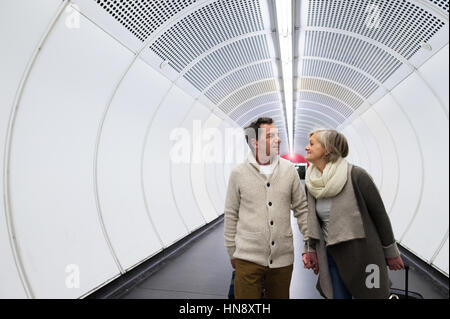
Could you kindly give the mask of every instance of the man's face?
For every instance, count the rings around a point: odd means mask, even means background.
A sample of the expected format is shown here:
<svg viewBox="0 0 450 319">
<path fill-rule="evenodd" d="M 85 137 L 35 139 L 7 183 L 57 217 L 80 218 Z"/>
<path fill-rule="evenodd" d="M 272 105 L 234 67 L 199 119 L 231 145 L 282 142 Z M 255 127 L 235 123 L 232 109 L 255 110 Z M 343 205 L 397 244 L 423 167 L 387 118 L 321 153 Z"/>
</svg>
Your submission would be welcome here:
<svg viewBox="0 0 450 319">
<path fill-rule="evenodd" d="M 259 154 L 271 157 L 279 154 L 280 150 L 280 146 L 281 140 L 278 135 L 278 131 L 275 125 L 271 124 L 261 124 L 258 133 L 258 139 L 257 146 Z"/>
</svg>

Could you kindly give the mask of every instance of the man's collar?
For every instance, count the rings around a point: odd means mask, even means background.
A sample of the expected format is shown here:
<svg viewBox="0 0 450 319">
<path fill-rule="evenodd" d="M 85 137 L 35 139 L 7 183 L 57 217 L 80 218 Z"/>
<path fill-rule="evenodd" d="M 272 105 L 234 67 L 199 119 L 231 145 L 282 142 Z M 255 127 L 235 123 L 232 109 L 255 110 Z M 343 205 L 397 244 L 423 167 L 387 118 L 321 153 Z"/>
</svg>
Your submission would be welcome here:
<svg viewBox="0 0 450 319">
<path fill-rule="evenodd" d="M 254 152 L 249 152 L 248 156 L 247 157 L 247 161 L 259 171 L 260 171 L 260 166 L 256 160 L 255 155 L 252 153 Z M 279 161 L 279 155 L 276 155 L 272 157 L 271 164 L 275 170 L 275 168 Z"/>
</svg>

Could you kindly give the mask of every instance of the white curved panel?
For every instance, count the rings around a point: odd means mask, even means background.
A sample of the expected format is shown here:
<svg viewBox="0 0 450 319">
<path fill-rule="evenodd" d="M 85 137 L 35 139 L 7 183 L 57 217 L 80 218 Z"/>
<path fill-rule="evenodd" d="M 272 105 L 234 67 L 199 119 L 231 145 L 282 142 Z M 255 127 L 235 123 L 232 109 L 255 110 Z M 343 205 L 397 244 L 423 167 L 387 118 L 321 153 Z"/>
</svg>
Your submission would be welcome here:
<svg viewBox="0 0 450 319">
<path fill-rule="evenodd" d="M 204 145 L 203 132 L 202 130 L 202 134 L 193 140 L 194 146 L 193 156 L 194 156 L 191 167 L 191 176 L 194 193 L 198 204 L 199 204 L 201 212 L 207 222 L 214 220 L 222 211 L 218 211 L 208 191 L 205 178 L 205 165 L 209 165 L 204 163 L 203 152 L 202 147 L 196 149 L 195 145 L 200 146 Z M 214 114 L 211 113 L 204 123 L 204 128 L 217 126 L 220 122 L 222 120 Z"/>
<path fill-rule="evenodd" d="M 400 103 L 410 119 L 417 134 L 424 159 L 424 168 L 423 191 L 415 218 L 402 241 L 418 255 L 426 260 L 430 260 L 441 241 L 448 228 L 449 196 L 449 182 L 448 178 L 449 168 L 449 143 L 448 120 L 441 106 L 430 90 L 416 74 L 412 74 L 408 79 L 401 83 L 392 93 Z"/>
<path fill-rule="evenodd" d="M 173 160 L 171 161 L 172 177 L 174 196 L 181 213 L 183 215 L 189 230 L 192 231 L 204 225 L 206 222 L 200 211 L 199 206 L 194 195 L 191 178 L 191 167 L 194 133 L 194 129 L 201 128 L 201 123 L 206 120 L 210 113 L 210 110 L 197 101 L 190 110 L 188 115 L 181 124 L 180 127 L 186 129 L 187 137 L 189 138 L 188 145 L 190 153 L 186 161 L 181 161 L 177 162 Z M 180 138 L 180 143 L 182 142 Z"/>
<path fill-rule="evenodd" d="M 365 149 L 367 150 L 368 156 L 370 160 L 370 170 L 368 167 L 368 173 L 370 174 L 378 188 L 382 188 L 382 171 L 380 154 L 378 145 L 372 134 L 368 129 L 368 128 L 365 124 L 360 118 L 356 118 L 352 123 L 352 125 L 357 132 L 362 142 L 366 146 Z"/>
<path fill-rule="evenodd" d="M 346 136 L 349 147 L 349 153 L 346 159 L 348 162 L 353 164 L 358 165 L 359 161 L 359 159 L 356 148 L 352 146 L 354 146 L 350 138 L 350 133 L 344 129 L 340 132 Z M 304 156 L 306 155 L 301 154 Z"/>
<path fill-rule="evenodd" d="M 170 173 L 170 164 L 172 147 L 175 143 L 170 138 L 173 129 L 183 120 L 193 103 L 193 98 L 174 85 L 167 94 L 150 123 L 148 138 L 146 142 L 143 158 L 143 177 L 144 189 L 148 203 L 151 217 L 162 240 L 165 246 L 169 246 L 181 238 L 188 234 L 188 229 L 174 199 L 174 195 L 172 191 Z"/>
<path fill-rule="evenodd" d="M 226 139 L 228 138 L 227 136 L 228 132 L 232 132 L 230 131 L 235 129 L 232 125 L 231 127 L 225 119 L 220 125 L 220 129 L 223 133 L 224 139 L 223 151 L 223 155 L 221 163 L 217 163 L 215 166 L 216 182 L 223 202 L 225 202 L 226 196 L 226 191 L 227 189 L 224 174 L 226 162 L 226 143 L 228 143 Z"/>
<path fill-rule="evenodd" d="M 226 186 L 228 186 L 229 177 L 231 173 L 233 166 L 229 164 L 225 164 L 227 165 L 224 165 L 224 181 Z"/>
<path fill-rule="evenodd" d="M 399 173 L 398 160 L 394 142 L 385 124 L 373 108 L 369 108 L 360 118 L 366 123 L 368 127 L 373 133 L 374 138 L 376 139 L 380 149 L 382 150 L 379 158 L 379 163 L 382 168 L 382 178 L 383 182 L 379 190 L 387 211 L 390 214 L 397 192 Z"/>
<path fill-rule="evenodd" d="M 351 163 L 359 166 L 367 170 L 367 152 L 360 140 L 355 131 L 352 127 L 352 124 L 348 124 L 342 132 L 347 139 L 349 146 L 349 154 L 353 152 L 353 157 L 356 161 Z"/>
<path fill-rule="evenodd" d="M 233 123 L 227 123 L 232 130 L 233 136 L 228 138 L 227 137 L 224 149 L 225 159 L 223 167 L 223 174 L 225 186 L 225 196 L 227 191 L 229 177 L 234 167 L 238 164 L 246 160 L 247 155 L 250 150 L 246 142 L 245 137 L 244 130 L 240 127 Z"/>
<path fill-rule="evenodd" d="M 209 163 L 204 165 L 205 183 L 207 191 L 212 203 L 215 208 L 217 215 L 220 215 L 223 210 L 224 206 L 224 200 L 221 195 L 217 186 L 216 176 L 215 172 L 215 168 L 216 164 L 214 163 Z"/>
<path fill-rule="evenodd" d="M 224 164 L 223 162 L 219 164 L 216 164 L 215 167 L 215 176 L 217 185 L 219 192 L 220 197 L 221 197 L 223 203 L 225 203 L 226 197 L 226 185 L 224 177 Z"/>
<path fill-rule="evenodd" d="M 141 179 L 141 158 L 145 135 L 148 124 L 157 107 L 170 87 L 171 83 L 143 62 L 138 59 L 129 71 L 117 92 L 106 115 L 99 146 L 98 163 L 98 184 L 100 205 L 104 219 L 105 225 L 118 258 L 125 269 L 128 269 L 161 249 L 162 245 L 157 235 L 144 202 Z"/>
<path fill-rule="evenodd" d="M 80 17 L 83 28 L 69 30 L 62 19 L 58 21 L 43 48 L 32 70 L 19 107 L 12 139 L 11 151 L 10 184 L 12 209 L 17 233 L 17 238 L 24 262 L 24 267 L 36 298 L 58 297 L 63 298 L 78 297 L 107 281 L 119 273 L 101 227 L 94 194 L 93 171 L 95 144 L 100 120 L 113 88 L 132 59 L 131 53 L 125 49 L 86 19 Z M 67 265 L 77 265 L 80 275 L 80 288 L 68 288 L 65 281 L 67 276 L 65 272 Z"/>
<path fill-rule="evenodd" d="M 217 165 L 223 161 L 223 146 L 225 134 L 220 128 L 220 125 L 223 121 L 215 115 L 210 117 L 205 124 L 204 131 L 204 141 L 202 153 L 204 154 L 204 160 L 203 165 L 205 177 L 205 181 L 206 189 L 218 215 L 220 215 L 224 207 L 224 200 L 221 196 L 217 184 L 215 170 Z"/>
<path fill-rule="evenodd" d="M 398 190 L 395 202 L 393 203 L 390 214 L 390 218 L 396 239 L 400 239 L 413 215 L 419 200 L 422 180 L 421 157 L 418 144 L 412 128 L 405 115 L 395 101 L 390 95 L 387 95 L 378 102 L 373 107 L 377 113 L 389 129 L 399 158 L 398 177 Z"/>
<path fill-rule="evenodd" d="M 14 0 L 2 0 L 0 4 L 0 38 L 1 42 L 9 45 L 2 45 L 0 52 L 0 137 L 2 147 L 5 141 L 8 127 L 8 122 L 16 93 L 28 63 L 40 40 L 44 35 L 50 22 L 57 12 L 61 1 L 57 0 L 48 0 L 27 2 Z M 0 254 L 2 258 L 0 265 L 0 298 L 26 298 L 25 291 L 19 278 L 9 242 L 8 230 L 6 225 L 3 196 L 0 196 Z M 3 174 L 0 183 L 0 193 L 3 194 Z M 4 157 L 0 155 L 0 167 L 4 167 Z"/>
<path fill-rule="evenodd" d="M 350 153 L 349 154 L 346 158 L 347 161 L 351 163 L 356 164 L 358 161 L 354 155 L 354 152 Z M 306 156 L 302 154 L 300 154 L 303 156 Z"/>
<path fill-rule="evenodd" d="M 359 164 L 357 164 L 366 170 L 368 171 L 366 172 L 371 172 L 372 170 L 370 154 L 368 152 L 368 148 L 366 144 L 366 141 L 362 139 L 359 132 L 354 126 L 354 122 L 358 120 L 357 116 L 354 121 L 349 125 L 347 130 L 351 135 L 354 147 L 355 146 L 356 146 L 359 159 Z"/>
<path fill-rule="evenodd" d="M 445 242 L 445 243 L 440 250 L 439 253 L 433 263 L 437 268 L 444 272 L 448 277 L 449 271 L 449 243 L 448 236 Z"/>
<path fill-rule="evenodd" d="M 420 67 L 418 71 L 425 81 L 430 85 L 432 89 L 446 109 L 448 115 L 449 109 L 449 46 L 448 44 L 443 48 Z"/>
</svg>

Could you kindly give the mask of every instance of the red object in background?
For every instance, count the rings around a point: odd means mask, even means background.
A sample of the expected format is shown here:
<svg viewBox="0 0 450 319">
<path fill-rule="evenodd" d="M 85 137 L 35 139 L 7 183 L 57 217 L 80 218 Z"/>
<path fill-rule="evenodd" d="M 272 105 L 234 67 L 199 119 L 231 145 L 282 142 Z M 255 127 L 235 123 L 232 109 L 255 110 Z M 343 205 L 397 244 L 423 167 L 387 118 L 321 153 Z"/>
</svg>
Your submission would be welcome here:
<svg viewBox="0 0 450 319">
<path fill-rule="evenodd" d="M 308 167 L 309 165 L 309 164 L 302 155 L 298 154 L 284 154 L 286 155 L 282 155 L 281 157 L 290 161 L 293 163 L 306 163 Z"/>
</svg>

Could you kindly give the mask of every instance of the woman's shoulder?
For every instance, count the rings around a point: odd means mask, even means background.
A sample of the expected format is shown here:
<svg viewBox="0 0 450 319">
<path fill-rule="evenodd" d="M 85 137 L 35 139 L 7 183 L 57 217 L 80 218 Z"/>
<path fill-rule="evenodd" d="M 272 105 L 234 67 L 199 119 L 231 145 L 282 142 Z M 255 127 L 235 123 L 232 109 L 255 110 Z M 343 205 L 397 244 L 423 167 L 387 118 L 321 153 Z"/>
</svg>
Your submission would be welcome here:
<svg viewBox="0 0 450 319">
<path fill-rule="evenodd" d="M 351 164 L 352 167 L 351 172 L 352 180 L 357 182 L 362 181 L 373 181 L 373 180 L 369 173 L 363 168 L 359 166 Z"/>
<path fill-rule="evenodd" d="M 368 174 L 366 170 L 363 168 L 359 166 L 353 164 L 349 164 L 351 165 L 351 172 L 352 176 L 357 176 L 361 175 Z"/>
</svg>

